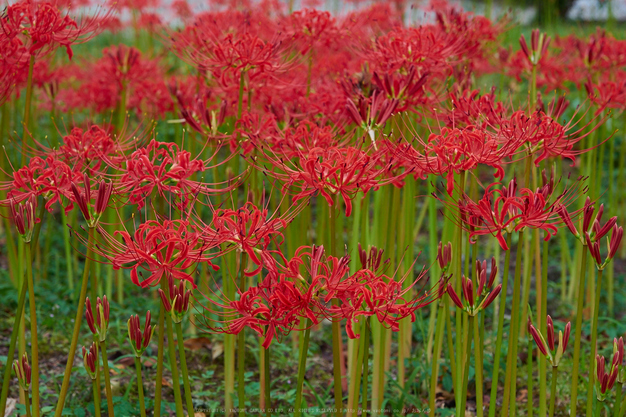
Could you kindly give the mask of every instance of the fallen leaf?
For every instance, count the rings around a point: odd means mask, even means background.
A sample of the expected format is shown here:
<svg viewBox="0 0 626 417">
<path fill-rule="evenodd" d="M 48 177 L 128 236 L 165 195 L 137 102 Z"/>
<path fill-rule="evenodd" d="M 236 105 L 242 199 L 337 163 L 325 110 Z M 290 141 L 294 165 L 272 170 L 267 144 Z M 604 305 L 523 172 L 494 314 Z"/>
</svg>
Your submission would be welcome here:
<svg viewBox="0 0 626 417">
<path fill-rule="evenodd" d="M 192 351 L 196 351 L 204 348 L 209 349 L 211 348 L 212 344 L 209 338 L 205 337 L 199 337 L 195 338 L 192 338 L 184 340 L 184 347 Z"/>
<path fill-rule="evenodd" d="M 218 357 L 223 353 L 224 349 L 224 347 L 222 343 L 215 343 L 212 347 L 212 359 L 216 359 Z"/>
</svg>

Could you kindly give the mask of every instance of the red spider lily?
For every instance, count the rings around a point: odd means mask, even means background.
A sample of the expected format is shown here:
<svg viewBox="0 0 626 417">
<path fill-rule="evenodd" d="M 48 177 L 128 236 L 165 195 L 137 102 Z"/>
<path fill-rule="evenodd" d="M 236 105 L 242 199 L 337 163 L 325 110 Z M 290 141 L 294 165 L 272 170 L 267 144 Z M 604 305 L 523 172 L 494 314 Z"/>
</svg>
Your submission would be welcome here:
<svg viewBox="0 0 626 417">
<path fill-rule="evenodd" d="M 97 337 L 100 342 L 106 341 L 106 336 L 109 323 L 110 307 L 106 295 L 102 299 L 98 296 L 96 303 L 95 321 L 94 319 L 94 315 L 89 298 L 87 296 L 85 303 L 85 315 L 87 323 L 93 335 Z"/>
<path fill-rule="evenodd" d="M 618 77 L 618 81 L 604 80 L 595 83 L 589 78 L 585 84 L 585 88 L 591 101 L 598 106 L 595 114 L 598 115 L 607 108 L 618 109 L 622 111 L 626 108 L 626 75 L 622 72 Z"/>
<path fill-rule="evenodd" d="M 554 367 L 558 367 L 563 354 L 567 347 L 571 331 L 571 324 L 569 321 L 566 325 L 564 331 L 559 331 L 558 336 L 558 347 L 556 347 L 555 340 L 555 334 L 553 320 L 549 314 L 547 317 L 547 342 L 543 335 L 539 331 L 531 322 L 530 317 L 528 321 L 528 328 L 529 332 L 536 344 L 542 354 L 547 357 L 550 363 Z"/>
<path fill-rule="evenodd" d="M 31 241 L 35 225 L 42 220 L 36 217 L 37 198 L 34 196 L 30 196 L 21 203 L 11 202 L 10 207 L 12 216 L 18 232 L 26 243 Z"/>
<path fill-rule="evenodd" d="M 27 355 L 25 352 L 20 360 L 14 360 L 12 365 L 14 373 L 16 374 L 20 388 L 25 392 L 28 392 L 31 382 L 31 368 L 29 364 Z"/>
<path fill-rule="evenodd" d="M 577 229 L 572 220 L 572 216 L 580 213 L 576 212 L 570 214 L 565 206 L 561 205 L 557 206 L 557 211 L 563 222 L 568 228 L 571 233 L 584 245 L 590 243 L 594 244 L 608 234 L 614 227 L 617 220 L 617 216 L 611 217 L 602 227 L 600 224 L 604 210 L 604 206 L 602 203 L 596 213 L 595 206 L 590 197 L 587 197 L 583 209 L 579 212 L 583 215 L 580 224 L 580 231 Z M 613 238 L 620 238 L 616 243 L 618 247 L 621 240 L 621 233 L 613 234 Z M 613 232 L 619 232 L 616 228 Z M 615 251 L 617 248 L 613 248 Z"/>
<path fill-rule="evenodd" d="M 279 274 L 277 270 L 269 270 L 268 276 L 258 285 L 243 292 L 239 290 L 239 300 L 224 300 L 220 302 L 211 299 L 212 303 L 226 311 L 220 314 L 225 319 L 217 326 L 207 327 L 208 331 L 232 334 L 238 334 L 243 328 L 248 327 L 264 337 L 263 346 L 268 349 L 274 339 L 283 334 L 287 334 L 299 325 L 301 318 L 309 318 L 313 324 L 318 324 L 321 318 L 330 316 L 324 294 L 349 271 L 349 259 L 345 257 L 340 259 L 332 257 L 324 258 L 324 247 L 303 247 L 297 248 L 294 258 L 286 262 L 286 266 L 279 268 L 285 272 Z M 307 274 L 301 275 L 300 270 L 301 265 L 305 267 Z"/>
<path fill-rule="evenodd" d="M 395 152 L 403 159 L 405 165 L 414 168 L 415 172 L 438 175 L 446 177 L 448 194 L 452 195 L 454 187 L 454 174 L 475 169 L 480 164 L 489 166 L 496 169 L 495 178 L 503 178 L 504 172 L 502 166 L 504 158 L 509 157 L 516 153 L 520 143 L 515 141 L 504 143 L 498 140 L 497 137 L 482 129 L 475 129 L 471 126 L 464 129 L 443 127 L 440 134 L 431 134 L 426 142 L 418 139 L 419 144 L 423 152 L 416 149 L 408 143 L 400 145 Z"/>
<path fill-rule="evenodd" d="M 383 93 L 375 91 L 369 99 L 360 99 L 358 108 L 351 99 L 347 99 L 346 111 L 354 123 L 366 130 L 375 149 L 376 149 L 375 133 L 374 129 L 382 128 L 396 109 L 399 103 L 399 99 L 389 99 L 385 97 Z"/>
<path fill-rule="evenodd" d="M 213 169 L 226 162 L 230 158 L 211 166 L 211 161 L 216 157 L 218 148 L 208 160 L 193 158 L 190 153 L 180 149 L 175 143 L 159 142 L 153 140 L 147 146 L 136 150 L 125 161 L 124 166 L 117 166 L 123 172 L 117 181 L 116 188 L 119 193 L 128 193 L 130 203 L 142 208 L 145 204 L 145 200 L 156 190 L 160 196 L 167 198 L 168 193 L 177 199 L 177 204 L 182 208 L 187 207 L 191 201 L 195 201 L 197 194 L 212 195 L 230 191 L 238 186 L 237 178 L 215 184 L 200 181 L 193 179 L 206 170 Z M 225 188 L 215 188 L 222 186 Z"/>
<path fill-rule="evenodd" d="M 186 270 L 200 262 L 206 262 L 215 270 L 220 268 L 210 262 L 216 255 L 208 254 L 209 250 L 218 246 L 222 242 L 205 240 L 200 231 L 186 220 L 149 220 L 139 225 L 132 236 L 126 231 L 116 231 L 112 237 L 101 228 L 98 229 L 105 241 L 104 247 L 97 245 L 96 252 L 105 258 L 113 265 L 114 269 L 124 268 L 131 270 L 131 279 L 134 284 L 144 288 L 158 284 L 164 275 L 190 282 L 195 289 L 194 277 Z M 140 281 L 143 276 L 140 267 L 150 275 Z M 117 238 L 118 234 L 122 239 L 121 243 Z"/>
<path fill-rule="evenodd" d="M 148 346 L 156 328 L 151 326 L 151 315 L 150 311 L 147 311 L 144 326 L 144 330 L 142 334 L 138 315 L 131 316 L 127 322 L 129 341 L 136 357 L 140 357 Z"/>
<path fill-rule="evenodd" d="M 437 260 L 440 268 L 442 272 L 442 275 L 446 273 L 450 265 L 452 258 L 452 243 L 450 242 L 443 246 L 441 242 L 439 242 L 438 249 Z"/>
<path fill-rule="evenodd" d="M 525 228 L 538 229 L 545 231 L 544 239 L 548 240 L 557 233 L 558 226 L 563 220 L 559 218 L 561 209 L 572 203 L 582 190 L 580 181 L 576 182 L 574 186 L 568 187 L 558 195 L 553 194 L 555 189 L 553 180 L 548 181 L 546 177 L 547 184 L 534 192 L 525 188 L 518 192 L 516 179 L 512 180 L 507 187 L 497 188 L 500 184 L 495 183 L 488 186 L 482 198 L 477 203 L 464 194 L 459 203 L 445 201 L 433 194 L 438 199 L 453 209 L 458 208 L 461 221 L 460 226 L 468 230 L 471 243 L 475 243 L 475 237 L 489 234 L 495 236 L 504 250 L 509 249 L 503 234 L 519 231 Z"/>
<path fill-rule="evenodd" d="M 112 183 L 108 183 L 103 180 L 100 181 L 97 193 L 95 199 L 95 205 L 91 205 L 91 182 L 87 174 L 84 174 L 83 184 L 84 192 L 80 191 L 74 182 L 71 183 L 71 187 L 74 198 L 86 221 L 90 228 L 96 227 L 102 214 L 103 214 L 108 205 L 113 189 Z"/>
<path fill-rule="evenodd" d="M 424 268 L 407 289 L 403 289 L 404 282 L 408 277 L 410 272 L 397 280 L 383 274 L 378 274 L 367 269 L 361 269 L 351 276 L 329 287 L 325 300 L 335 299 L 339 300 L 338 306 L 331 306 L 330 310 L 332 315 L 341 319 L 346 318 L 346 332 L 351 339 L 360 337 L 353 331 L 353 324 L 358 321 L 359 316 L 365 317 L 376 316 L 378 320 L 393 331 L 399 331 L 399 322 L 409 316 L 413 322 L 417 310 L 437 300 L 443 292 L 441 288 L 445 286 L 443 277 L 432 290 L 418 291 L 418 295 L 412 296 L 412 287 L 427 274 Z"/>
<path fill-rule="evenodd" d="M 613 224 L 611 237 L 608 240 L 608 252 L 607 256 L 603 261 L 600 251 L 600 239 L 597 238 L 592 242 L 590 235 L 586 231 L 585 236 L 586 245 L 599 270 L 603 270 L 613 258 L 617 252 L 621 243 L 623 236 L 623 228 Z M 611 224 L 610 220 L 605 226 Z M 597 220 L 594 224 L 596 224 Z"/>
<path fill-rule="evenodd" d="M 32 0 L 22 0 L 7 7 L 4 13 L 4 17 L 0 21 L 0 28 L 6 37 L 4 42 L 11 42 L 16 41 L 23 45 L 28 55 L 42 55 L 50 53 L 58 46 L 62 46 L 66 48 L 68 56 L 72 58 L 71 45 L 84 42 L 94 36 L 98 26 L 97 17 L 82 18 L 80 25 L 68 16 L 62 14 L 55 1 L 36 2 Z"/>
<path fill-rule="evenodd" d="M 462 278 L 462 286 L 463 302 L 456 293 L 452 285 L 448 283 L 447 290 L 448 294 L 455 305 L 460 309 L 464 311 L 471 316 L 475 316 L 481 311 L 487 308 L 495 299 L 499 294 L 502 288 L 502 284 L 492 288 L 496 273 L 493 269 L 488 283 L 486 279 L 486 270 L 479 268 L 480 272 L 479 274 L 477 287 L 474 293 L 473 282 L 464 276 Z M 492 260 L 492 266 L 495 265 L 495 260 Z"/>
<path fill-rule="evenodd" d="M 284 33 L 285 40 L 293 44 L 303 56 L 313 49 L 322 45 L 329 45 L 333 43 L 333 37 L 339 36 L 339 31 L 335 19 L 329 12 L 312 9 L 305 9 L 296 11 L 287 16 L 282 23 L 283 29 L 280 31 Z"/>
<path fill-rule="evenodd" d="M 70 201 L 65 207 L 66 214 L 73 208 L 71 186 L 72 181 L 80 183 L 83 178 L 81 174 L 73 171 L 68 165 L 57 158 L 53 154 L 44 159 L 37 157 L 31 158 L 28 165 L 15 171 L 12 175 L 13 180 L 0 183 L 0 189 L 7 190 L 7 200 L 3 201 L 5 205 L 14 202 L 18 203 L 33 197 L 43 196 L 45 203 L 45 207 L 48 211 L 52 211 L 53 204 L 57 202 L 61 203 L 64 197 Z"/>
<path fill-rule="evenodd" d="M 256 275 L 264 265 L 275 264 L 270 254 L 280 254 L 279 250 L 267 250 L 273 241 L 279 249 L 283 239 L 282 229 L 286 228 L 288 224 L 299 211 L 289 212 L 280 217 L 269 216 L 267 208 L 260 208 L 248 201 L 244 206 L 236 210 L 230 209 L 218 209 L 214 213 L 211 225 L 202 225 L 203 238 L 210 241 L 216 241 L 232 245 L 226 248 L 226 251 L 234 249 L 246 253 L 250 260 L 259 267 L 252 271 L 245 271 L 247 275 L 252 276 Z"/>
<path fill-rule="evenodd" d="M 181 90 L 179 90 L 177 85 L 169 84 L 170 92 L 176 97 L 180 110 L 181 115 L 186 123 L 194 130 L 203 134 L 210 134 L 216 137 L 218 127 L 222 125 L 226 115 L 227 101 L 223 100 L 218 111 L 210 110 L 208 106 L 208 102 L 211 94 L 209 90 L 203 93 L 198 93 L 191 100 L 187 100 L 183 95 Z"/>
<path fill-rule="evenodd" d="M 174 283 L 174 279 L 171 274 L 168 277 L 168 285 L 169 291 L 167 295 L 163 290 L 159 288 L 158 292 L 165 310 L 169 312 L 174 323 L 180 323 L 189 308 L 191 294 L 192 290 L 185 290 L 185 282 L 181 280 L 177 287 Z"/>
<path fill-rule="evenodd" d="M 416 106 L 439 100 L 437 97 L 431 98 L 426 98 L 426 85 L 429 75 L 427 71 L 419 76 L 415 66 L 411 66 L 407 74 L 405 75 L 394 72 L 391 73 L 387 72 L 382 76 L 376 71 L 372 77 L 372 83 L 376 86 L 377 90 L 385 94 L 387 98 L 392 99 L 392 102 L 397 102 L 396 107 L 393 109 L 398 112 L 409 110 L 415 112 L 419 111 Z"/>
<path fill-rule="evenodd" d="M 495 88 L 491 89 L 490 93 L 481 95 L 479 90 L 471 90 L 467 89 L 460 92 L 456 92 L 452 91 L 449 96 L 453 108 L 449 111 L 447 124 L 453 127 L 473 125 L 478 126 L 484 129 L 490 126 L 494 126 L 499 124 L 501 120 L 501 116 L 506 110 L 504 104 L 495 100 Z"/>
<path fill-rule="evenodd" d="M 196 38 L 204 28 L 195 27 L 193 35 L 180 33 L 173 35 L 173 47 L 175 51 L 198 66 L 209 70 L 222 86 L 226 87 L 239 85 L 241 77 L 245 74 L 249 82 L 261 76 L 284 71 L 291 65 L 286 54 L 285 45 L 277 39 L 266 42 L 257 36 L 248 32 L 230 33 L 223 35 L 209 35 L 201 39 Z"/>
<path fill-rule="evenodd" d="M 143 56 L 137 49 L 123 45 L 109 47 L 103 50 L 103 57 L 95 62 L 88 63 L 75 72 L 79 83 L 73 93 L 73 106 L 81 110 L 87 108 L 100 112 L 115 110 L 120 110 L 120 104 L 124 105 L 123 111 L 133 108 L 139 117 L 146 113 L 153 115 L 161 116 L 173 109 L 173 103 L 165 81 L 166 76 L 163 69 L 163 64 L 156 59 L 149 59 Z M 126 102 L 120 103 L 124 97 Z"/>
<path fill-rule="evenodd" d="M 624 357 L 624 345 L 623 338 L 620 337 L 619 341 L 614 338 L 614 352 L 610 370 L 607 372 L 605 368 L 605 357 L 596 354 L 596 370 L 597 374 L 596 387 L 596 394 L 598 401 L 604 401 L 608 393 L 612 388 L 616 381 L 619 374 L 619 369 Z"/>
<path fill-rule="evenodd" d="M 332 147 L 327 149 L 315 148 L 301 154 L 299 159 L 288 165 L 283 159 L 263 148 L 261 150 L 266 161 L 277 169 L 271 171 L 261 166 L 259 161 L 251 161 L 267 175 L 276 178 L 284 184 L 282 188 L 284 193 L 293 188 L 301 189 L 293 198 L 294 202 L 314 195 L 321 194 L 330 206 L 334 205 L 334 195 L 340 195 L 346 206 L 345 215 L 350 216 L 352 209 L 352 200 L 358 191 L 366 193 L 370 190 L 397 181 L 394 177 L 381 178 L 389 171 L 389 165 L 379 166 L 379 155 L 371 156 L 359 148 L 347 146 L 342 148 Z"/>
<path fill-rule="evenodd" d="M 540 33 L 539 29 L 533 29 L 531 36 L 531 45 L 530 50 L 527 44 L 524 35 L 521 35 L 520 40 L 520 45 L 523 52 L 532 65 L 537 65 L 540 61 L 542 57 L 546 52 L 550 44 L 551 38 L 543 33 Z"/>
<path fill-rule="evenodd" d="M 85 369 L 92 380 L 95 380 L 97 377 L 99 364 L 98 353 L 98 344 L 93 341 L 91 346 L 88 351 L 83 345 L 82 350 L 84 365 Z"/>
</svg>

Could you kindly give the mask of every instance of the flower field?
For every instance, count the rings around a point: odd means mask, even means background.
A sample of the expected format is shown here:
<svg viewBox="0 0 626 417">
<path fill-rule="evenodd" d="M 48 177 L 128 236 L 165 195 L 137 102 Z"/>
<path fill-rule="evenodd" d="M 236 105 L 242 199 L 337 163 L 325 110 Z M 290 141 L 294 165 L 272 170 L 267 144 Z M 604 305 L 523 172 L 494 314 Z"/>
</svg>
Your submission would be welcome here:
<svg viewBox="0 0 626 417">
<path fill-rule="evenodd" d="M 553 6 L 540 7 L 537 27 L 520 27 L 509 14 L 493 19 L 491 1 L 482 16 L 441 0 L 412 4 L 403 1 L 334 3 L 228 0 L 203 2 L 143 0 L 93 4 L 60 0 L 19 0 L 6 5 L 0 20 L 0 373 L 0 415 L 5 416 L 371 416 L 625 416 L 626 254 L 622 227 L 626 210 L 626 45 L 622 28 L 611 18 L 599 27 L 561 22 Z"/>
</svg>

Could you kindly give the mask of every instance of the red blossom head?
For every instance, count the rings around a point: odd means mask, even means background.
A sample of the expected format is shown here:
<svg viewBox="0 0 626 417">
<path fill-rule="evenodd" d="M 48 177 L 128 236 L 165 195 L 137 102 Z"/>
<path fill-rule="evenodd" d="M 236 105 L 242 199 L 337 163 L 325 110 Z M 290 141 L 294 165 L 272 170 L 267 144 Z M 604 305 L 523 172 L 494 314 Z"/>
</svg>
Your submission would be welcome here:
<svg viewBox="0 0 626 417">
<path fill-rule="evenodd" d="M 92 380 L 95 380 L 97 377 L 99 365 L 98 349 L 98 345 L 96 342 L 92 342 L 92 344 L 88 350 L 83 345 L 82 351 L 85 369 Z"/>
<path fill-rule="evenodd" d="M 140 357 L 146 349 L 149 344 L 155 329 L 157 328 L 151 325 L 151 314 L 149 310 L 146 314 L 144 326 L 144 331 L 142 332 L 138 315 L 131 316 L 127 323 L 129 340 L 136 357 Z"/>
<path fill-rule="evenodd" d="M 28 393 L 31 382 L 31 368 L 29 364 L 27 355 L 25 352 L 20 360 L 16 359 L 12 364 L 13 370 L 17 376 L 19 385 L 22 390 L 26 393 Z"/>
<path fill-rule="evenodd" d="M 95 317 L 92 308 L 91 303 L 88 297 L 86 298 L 85 307 L 85 314 L 87 323 L 93 335 L 97 337 L 100 342 L 105 341 L 109 322 L 110 309 L 106 294 L 102 299 L 98 297 L 96 302 L 95 311 Z"/>
<path fill-rule="evenodd" d="M 545 357 L 546 355 L 553 367 L 557 367 L 561 360 L 563 354 L 567 347 L 571 331 L 571 323 L 567 322 L 564 332 L 559 330 L 558 339 L 558 347 L 556 347 L 554 325 L 551 316 L 547 315 L 547 341 L 537 328 L 533 326 L 529 317 L 528 326 L 529 333 L 532 337 L 540 351 Z"/>
</svg>

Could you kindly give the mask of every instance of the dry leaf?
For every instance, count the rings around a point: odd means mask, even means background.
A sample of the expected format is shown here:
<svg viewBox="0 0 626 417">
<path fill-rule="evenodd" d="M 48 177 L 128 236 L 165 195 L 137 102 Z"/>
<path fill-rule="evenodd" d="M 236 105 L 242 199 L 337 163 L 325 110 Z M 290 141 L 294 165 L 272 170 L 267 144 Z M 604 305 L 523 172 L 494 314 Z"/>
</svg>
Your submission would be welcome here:
<svg viewBox="0 0 626 417">
<path fill-rule="evenodd" d="M 210 349 L 212 344 L 209 338 L 205 337 L 199 337 L 195 338 L 192 338 L 184 340 L 184 347 L 189 350 L 194 351 L 199 350 L 203 348 Z"/>
<path fill-rule="evenodd" d="M 214 360 L 222 354 L 224 350 L 224 347 L 222 343 L 214 343 L 212 347 L 212 359 Z"/>
</svg>

